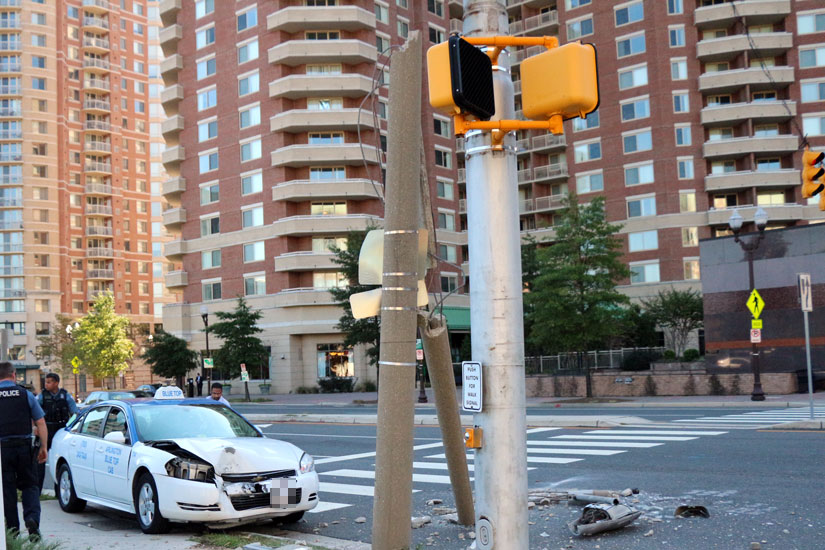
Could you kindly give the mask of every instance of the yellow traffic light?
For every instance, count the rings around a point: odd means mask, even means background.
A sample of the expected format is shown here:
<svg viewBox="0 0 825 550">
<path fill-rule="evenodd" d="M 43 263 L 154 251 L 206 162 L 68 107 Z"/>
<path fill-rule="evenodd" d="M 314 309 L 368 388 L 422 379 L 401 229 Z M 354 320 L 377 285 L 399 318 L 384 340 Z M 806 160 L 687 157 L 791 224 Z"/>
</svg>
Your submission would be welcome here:
<svg viewBox="0 0 825 550">
<path fill-rule="evenodd" d="M 825 153 L 812 151 L 807 147 L 803 153 L 802 188 L 802 192 L 803 198 L 810 198 L 822 192 L 825 187 L 825 177 L 825 169 L 822 165 L 825 158 Z M 819 207 L 825 211 L 825 195 L 824 193 Z"/>
<path fill-rule="evenodd" d="M 432 107 L 450 116 L 459 115 L 464 111 L 482 120 L 489 120 L 495 112 L 491 59 L 485 53 L 457 35 L 451 35 L 447 41 L 430 48 L 427 54 L 427 62 L 430 102 Z"/>
<path fill-rule="evenodd" d="M 521 68 L 522 92 L 522 107 L 525 118 L 549 120 L 553 116 L 560 116 L 564 119 L 583 117 L 599 108 L 599 96 L 596 49 L 592 44 L 573 42 L 528 58 L 523 61 Z"/>
</svg>

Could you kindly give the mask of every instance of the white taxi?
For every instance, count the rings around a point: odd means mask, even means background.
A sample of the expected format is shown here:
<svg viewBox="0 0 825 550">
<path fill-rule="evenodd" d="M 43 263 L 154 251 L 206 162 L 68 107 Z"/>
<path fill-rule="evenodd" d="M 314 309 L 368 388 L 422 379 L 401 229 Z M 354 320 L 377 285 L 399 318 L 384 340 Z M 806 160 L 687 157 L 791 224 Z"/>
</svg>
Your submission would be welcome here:
<svg viewBox="0 0 825 550">
<path fill-rule="evenodd" d="M 179 387 L 160 388 L 154 399 L 112 400 L 93 405 L 55 435 L 49 455 L 48 468 L 55 482 L 55 489 L 61 509 L 69 513 L 83 511 L 87 502 L 135 514 L 143 533 L 162 533 L 170 530 L 170 522 L 197 522 L 212 527 L 227 527 L 271 519 L 277 522 L 295 522 L 318 504 L 319 482 L 312 457 L 290 443 L 264 437 L 258 429 L 230 408 L 208 399 L 185 399 Z"/>
</svg>

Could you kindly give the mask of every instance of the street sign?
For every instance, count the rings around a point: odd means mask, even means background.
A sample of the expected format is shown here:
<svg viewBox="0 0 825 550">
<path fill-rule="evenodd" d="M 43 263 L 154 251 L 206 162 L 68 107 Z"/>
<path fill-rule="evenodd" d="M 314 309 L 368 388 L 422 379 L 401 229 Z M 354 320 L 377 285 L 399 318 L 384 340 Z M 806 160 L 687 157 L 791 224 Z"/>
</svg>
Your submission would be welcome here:
<svg viewBox="0 0 825 550">
<path fill-rule="evenodd" d="M 756 289 L 753 290 L 749 297 L 746 305 L 752 314 L 754 319 L 759 319 L 761 313 L 765 305 L 765 303 L 761 297 Z"/>
<path fill-rule="evenodd" d="M 416 349 L 416 360 L 419 361 L 423 361 L 424 359 L 424 353 L 423 349 Z"/>
<path fill-rule="evenodd" d="M 751 324 L 751 328 L 754 329 L 762 329 L 763 327 L 763 321 L 760 319 L 752 319 Z"/>
<path fill-rule="evenodd" d="M 750 333 L 751 335 L 751 343 L 761 343 L 761 329 L 751 329 Z"/>
<path fill-rule="evenodd" d="M 241 371 L 242 373 L 247 371 L 245 363 L 241 363 L 240 365 Z"/>
<path fill-rule="evenodd" d="M 73 374 L 78 374 L 79 372 L 79 368 L 82 363 L 83 362 L 79 359 L 80 358 L 76 356 L 71 360 L 71 364 L 73 368 L 72 370 Z"/>
<path fill-rule="evenodd" d="M 241 381 L 244 382 L 248 382 L 249 380 L 249 375 L 248 371 L 244 370 L 241 373 Z"/>
<path fill-rule="evenodd" d="M 462 364 L 462 409 L 466 411 L 477 412 L 481 412 L 482 408 L 482 368 L 480 362 L 464 361 Z"/>
<path fill-rule="evenodd" d="M 802 312 L 812 312 L 813 309 L 812 304 L 812 296 L 810 274 L 808 273 L 798 273 L 798 284 L 799 296 Z"/>
<path fill-rule="evenodd" d="M 214 366 L 214 362 L 213 358 L 204 358 L 204 368 L 207 369 L 212 369 Z"/>
</svg>

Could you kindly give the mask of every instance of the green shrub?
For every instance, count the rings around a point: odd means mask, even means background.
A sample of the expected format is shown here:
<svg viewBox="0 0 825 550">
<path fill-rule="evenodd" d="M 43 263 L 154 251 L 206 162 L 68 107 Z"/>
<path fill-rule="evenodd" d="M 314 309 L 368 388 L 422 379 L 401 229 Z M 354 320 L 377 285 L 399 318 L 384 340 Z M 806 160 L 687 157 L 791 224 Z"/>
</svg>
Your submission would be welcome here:
<svg viewBox="0 0 825 550">
<path fill-rule="evenodd" d="M 324 378 L 319 378 L 318 383 L 319 384 L 321 393 L 352 392 L 355 384 L 355 378 L 349 377 L 326 377 Z"/>
<path fill-rule="evenodd" d="M 621 366 L 622 370 L 635 371 L 650 370 L 652 362 L 661 358 L 661 354 L 657 352 L 648 350 L 637 350 L 632 352 L 623 358 Z"/>
<path fill-rule="evenodd" d="M 676 355 L 674 351 L 669 349 L 664 351 L 663 358 L 667 360 L 672 360 L 676 359 Z"/>
<path fill-rule="evenodd" d="M 56 550 L 60 548 L 60 543 L 58 542 L 30 541 L 25 534 L 18 537 L 13 534 L 13 532 L 7 529 L 5 532 L 7 550 Z"/>
<path fill-rule="evenodd" d="M 356 392 L 377 392 L 377 387 L 374 381 L 369 380 L 365 380 L 365 381 L 357 385 L 355 389 Z"/>
<path fill-rule="evenodd" d="M 684 361 L 689 362 L 695 361 L 699 359 L 700 353 L 698 349 L 693 348 L 689 348 L 684 351 L 683 357 Z"/>
<path fill-rule="evenodd" d="M 295 391 L 296 394 L 315 394 L 319 393 L 320 389 L 318 386 L 299 386 Z"/>
<path fill-rule="evenodd" d="M 716 374 L 712 374 L 708 379 L 709 385 L 709 390 L 711 395 L 725 395 L 726 393 L 725 387 L 724 387 Z"/>
<path fill-rule="evenodd" d="M 648 375 L 645 380 L 644 387 L 644 394 L 647 396 L 657 396 L 657 388 L 655 382 L 652 375 Z"/>
</svg>

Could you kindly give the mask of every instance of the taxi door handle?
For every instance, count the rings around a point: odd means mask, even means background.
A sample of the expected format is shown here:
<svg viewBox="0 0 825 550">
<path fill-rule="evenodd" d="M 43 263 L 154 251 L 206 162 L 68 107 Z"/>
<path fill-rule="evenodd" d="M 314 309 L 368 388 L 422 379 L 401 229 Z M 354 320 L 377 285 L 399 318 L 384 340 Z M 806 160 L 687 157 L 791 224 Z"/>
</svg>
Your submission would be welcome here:
<svg viewBox="0 0 825 550">
<path fill-rule="evenodd" d="M 96 450 L 99 453 L 103 453 L 104 451 L 102 447 L 97 447 Z"/>
<path fill-rule="evenodd" d="M 70 445 L 75 446 L 77 445 L 77 441 L 73 439 L 70 441 Z"/>
</svg>

